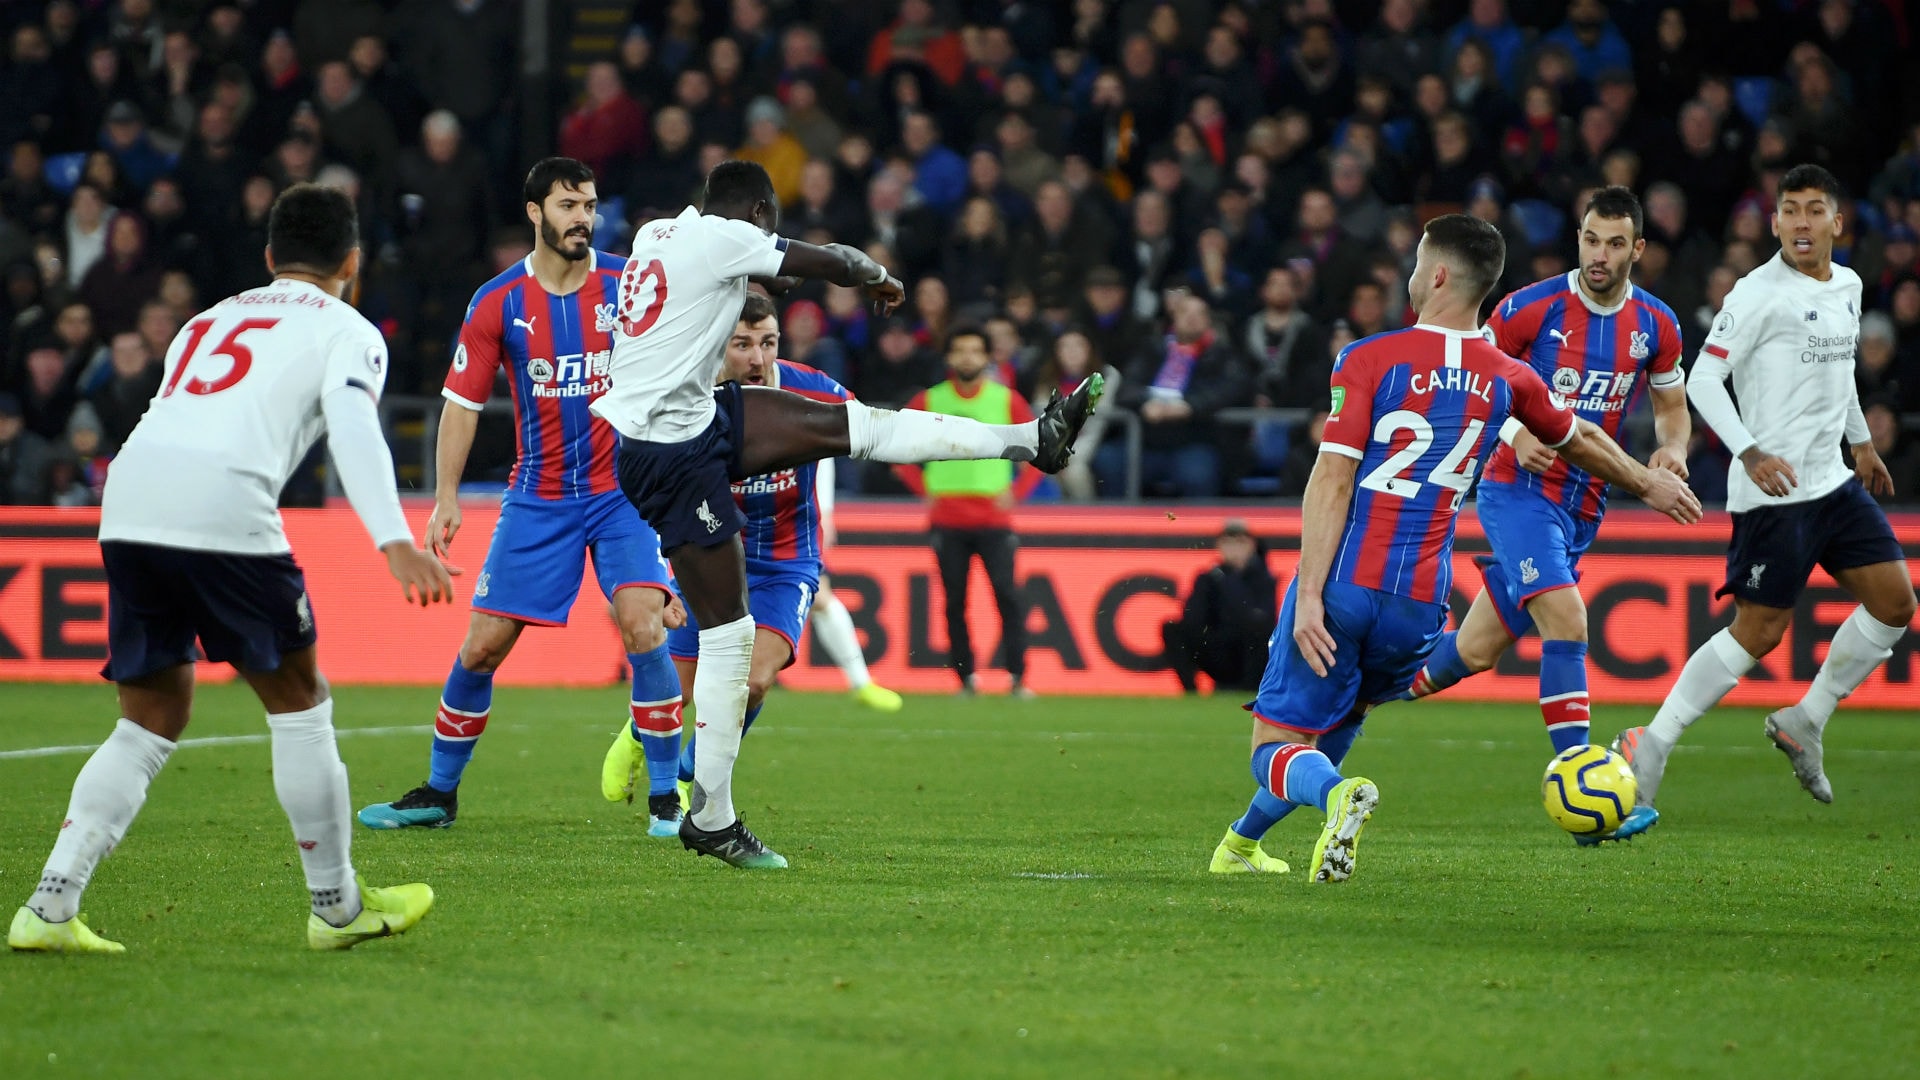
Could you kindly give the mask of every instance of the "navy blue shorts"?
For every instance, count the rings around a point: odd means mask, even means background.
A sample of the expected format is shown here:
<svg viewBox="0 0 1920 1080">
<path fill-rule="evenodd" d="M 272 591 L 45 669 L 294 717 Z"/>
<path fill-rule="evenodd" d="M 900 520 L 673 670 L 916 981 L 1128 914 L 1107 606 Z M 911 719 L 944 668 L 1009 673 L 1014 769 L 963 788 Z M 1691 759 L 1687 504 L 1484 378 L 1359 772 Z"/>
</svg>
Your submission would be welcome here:
<svg viewBox="0 0 1920 1080">
<path fill-rule="evenodd" d="M 1883 512 L 1856 477 L 1821 499 L 1733 514 L 1733 532 L 1727 560 L 1727 579 L 1715 596 L 1729 595 L 1768 607 L 1792 609 L 1816 564 L 1829 573 L 1887 562 L 1904 562 L 1905 555 Z"/>
<path fill-rule="evenodd" d="M 290 555 L 244 555 L 183 549 L 125 541 L 105 541 L 100 544 L 108 588 L 108 661 L 101 674 L 114 682 L 130 682 L 202 657 L 247 671 L 277 671 L 285 654 L 314 646 L 316 634 L 302 570 Z"/>
<path fill-rule="evenodd" d="M 731 482 L 742 477 L 739 440 L 743 428 L 741 387 L 730 381 L 715 390 L 716 413 L 708 428 L 697 437 L 678 443 L 659 443 L 620 437 L 615 468 L 622 492 L 658 535 L 661 552 L 667 554 L 687 543 L 710 548 L 726 542 L 743 530 L 746 520 L 733 499 Z"/>
</svg>

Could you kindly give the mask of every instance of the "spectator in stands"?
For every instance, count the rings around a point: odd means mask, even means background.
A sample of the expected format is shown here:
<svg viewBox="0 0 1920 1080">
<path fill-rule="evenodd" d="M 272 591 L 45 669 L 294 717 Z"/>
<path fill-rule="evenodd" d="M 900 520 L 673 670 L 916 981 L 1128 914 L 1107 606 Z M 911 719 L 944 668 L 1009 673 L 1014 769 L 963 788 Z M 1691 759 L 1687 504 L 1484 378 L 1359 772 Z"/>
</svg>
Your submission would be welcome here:
<svg viewBox="0 0 1920 1080">
<path fill-rule="evenodd" d="M 1245 318 L 1255 306 L 1253 277 L 1230 262 L 1231 242 L 1220 228 L 1207 228 L 1200 233 L 1185 281 L 1188 290 L 1203 298 L 1228 321 L 1236 323 Z"/>
<path fill-rule="evenodd" d="M 56 122 L 65 110 L 62 78 L 51 62 L 51 46 L 42 27 L 28 24 L 17 26 L 12 35 L 8 66 L 0 72 L 0 102 L 6 103 L 0 114 L 0 146 L 10 146 L 26 138 L 43 139 L 53 134 Z"/>
<path fill-rule="evenodd" d="M 916 340 L 922 347 L 931 348 L 947 339 L 953 320 L 953 307 L 946 283 L 939 276 L 926 276 L 916 280 L 910 288 L 911 309 L 915 322 L 913 332 Z"/>
<path fill-rule="evenodd" d="M 1858 358 L 1855 369 L 1857 396 L 1862 402 L 1877 399 L 1893 401 L 1899 409 L 1913 409 L 1906 399 L 1911 397 L 1920 402 L 1920 393 L 1907 394 L 1903 385 L 1907 381 L 1896 363 L 1896 330 L 1892 318 L 1883 311 L 1868 311 L 1861 315 L 1858 348 Z"/>
<path fill-rule="evenodd" d="M 1521 62 L 1527 48 L 1525 36 L 1509 17 L 1505 0 L 1471 0 L 1467 18 L 1453 28 L 1447 39 L 1447 48 L 1450 53 L 1458 51 L 1464 42 L 1472 40 L 1484 43 L 1492 52 L 1495 69 L 1502 83 L 1510 90 L 1518 87 Z"/>
<path fill-rule="evenodd" d="M 905 318 L 896 315 L 888 317 L 877 329 L 874 353 L 860 363 L 854 388 L 861 399 L 875 405 L 895 407 L 905 402 L 939 378 L 940 361 L 934 354 L 920 346 L 913 336 L 912 327 Z"/>
<path fill-rule="evenodd" d="M 1723 223 L 1745 183 L 1746 167 L 1726 152 L 1718 135 L 1712 111 L 1704 102 L 1696 99 L 1680 107 L 1677 120 L 1678 140 L 1670 154 L 1653 169 L 1654 176 L 1674 182 L 1684 192 L 1690 212 L 1703 221 Z"/>
<path fill-rule="evenodd" d="M 139 421 L 161 384 L 162 374 L 160 359 L 150 351 L 144 339 L 136 332 L 129 331 L 113 336 L 109 351 L 110 372 L 107 381 L 87 397 L 101 425 L 104 444 L 109 451 L 117 450 Z"/>
<path fill-rule="evenodd" d="M 395 133 L 416 131 L 422 116 L 421 103 L 412 83 L 398 65 L 391 58 L 386 40 L 376 35 L 363 35 L 353 40 L 347 56 L 353 78 L 358 82 L 362 94 L 379 106 Z"/>
<path fill-rule="evenodd" d="M 46 342 L 58 350 L 61 356 L 61 368 L 64 381 L 78 384 L 97 360 L 101 351 L 93 312 L 86 303 L 75 301 L 62 306 L 53 322 L 51 340 Z"/>
<path fill-rule="evenodd" d="M 797 77 L 786 83 L 787 129 L 801 145 L 810 159 L 821 160 L 831 159 L 843 135 L 839 122 L 821 105 L 816 82 L 811 77 Z"/>
<path fill-rule="evenodd" d="M 991 198 L 972 196 L 966 202 L 942 256 L 942 274 L 948 285 L 955 308 L 965 308 L 978 304 L 991 304 L 998 299 L 1009 270 L 1009 245 L 1006 228 L 996 203 Z"/>
<path fill-rule="evenodd" d="M 1197 675 L 1204 672 L 1213 682 L 1215 691 L 1250 692 L 1258 687 L 1268 660 L 1268 644 L 1277 616 L 1277 582 L 1267 563 L 1265 543 L 1252 536 L 1243 521 L 1228 519 L 1215 543 L 1220 562 L 1195 578 L 1184 603 L 1181 618 L 1163 623 L 1162 636 L 1168 662 L 1186 694 L 1198 693 Z"/>
<path fill-rule="evenodd" d="M 0 391 L 0 505 L 41 505 L 45 500 L 50 448 L 45 439 L 25 427 L 21 400 L 12 393 Z"/>
<path fill-rule="evenodd" d="M 921 109 L 908 114 L 902 128 L 903 149 L 913 159 L 915 170 L 915 189 L 930 208 L 944 217 L 950 217 L 958 210 L 968 184 L 968 165 L 959 155 L 942 143 L 940 126 L 931 114 Z"/>
<path fill-rule="evenodd" d="M 329 157 L 348 165 L 372 182 L 377 190 L 386 190 L 390 181 L 392 164 L 398 151 L 398 140 L 390 119 L 380 104 L 368 97 L 349 65 L 343 60 L 330 60 L 319 68 L 315 99 L 321 122 L 323 145 Z"/>
<path fill-rule="evenodd" d="M 1302 409 L 1325 400 L 1331 367 L 1326 361 L 1324 335 L 1299 305 L 1297 274 L 1289 267 L 1276 267 L 1268 272 L 1260 290 L 1261 309 L 1246 320 L 1240 345 L 1251 359 L 1255 406 Z"/>
<path fill-rule="evenodd" d="M 132 192 L 141 193 L 158 177 L 172 169 L 175 156 L 165 152 L 156 146 L 148 130 L 146 116 L 132 101 L 116 101 L 108 110 L 98 145 L 109 153 Z"/>
<path fill-rule="evenodd" d="M 867 207 L 871 228 L 868 241 L 882 244 L 895 254 L 906 279 L 917 277 L 938 260 L 946 230 L 939 216 L 922 204 L 918 195 L 895 169 L 886 169 L 874 175 L 867 188 Z"/>
<path fill-rule="evenodd" d="M 846 346 L 837 338 L 826 334 L 826 316 L 820 305 L 807 299 L 790 303 L 781 318 L 782 346 L 784 358 L 819 369 L 844 385 L 853 384 L 852 366 Z"/>
<path fill-rule="evenodd" d="M 1341 232 L 1360 244 L 1373 245 L 1381 239 L 1386 226 L 1387 208 L 1370 184 L 1370 167 L 1365 157 L 1352 149 L 1340 149 L 1331 154 L 1329 168 L 1329 190 L 1335 202 L 1338 225 Z"/>
<path fill-rule="evenodd" d="M 1055 337 L 1051 348 L 1034 373 L 1030 399 L 1035 415 L 1043 412 L 1052 394 L 1069 395 L 1093 372 L 1101 372 L 1106 380 L 1106 394 L 1117 394 L 1122 378 L 1118 370 L 1095 352 L 1090 338 L 1084 329 L 1074 325 Z M 1096 495 L 1096 486 L 1091 465 L 1104 438 L 1109 418 L 1104 412 L 1097 412 L 1087 423 L 1076 440 L 1074 456 L 1065 470 L 1056 476 L 1066 498 L 1078 501 L 1091 501 Z"/>
<path fill-rule="evenodd" d="M 1567 22 L 1544 37 L 1545 41 L 1565 47 L 1574 60 L 1579 77 L 1590 85 L 1595 85 L 1603 72 L 1611 68 L 1632 69 L 1632 52 L 1624 36 L 1609 18 L 1606 4 L 1601 0 L 1572 0 L 1567 9 Z"/>
<path fill-rule="evenodd" d="M 26 356 L 24 367 L 25 381 L 19 396 L 26 428 L 51 444 L 64 438 L 66 426 L 77 399 L 75 388 L 79 372 L 68 372 L 63 352 L 56 343 L 50 341 L 31 347 Z"/>
<path fill-rule="evenodd" d="M 1066 184 L 1056 180 L 1043 183 L 1035 194 L 1035 216 L 1013 241 L 1010 257 L 1011 276 L 1032 288 L 1041 307 L 1068 306 L 1081 291 L 1089 265 L 1087 254 L 1107 251 L 1112 239 L 1109 232 L 1094 214 L 1078 212 Z"/>
<path fill-rule="evenodd" d="M 943 585 L 948 639 L 948 661 L 959 680 L 962 696 L 976 694 L 975 661 L 966 617 L 972 561 L 977 557 L 986 573 L 1000 615 L 1002 652 L 1016 699 L 1034 696 L 1025 683 L 1025 612 L 1015 571 L 1017 541 L 1012 529 L 1012 511 L 1044 477 L 1035 468 L 1010 461 L 970 461 L 896 467 L 896 472 L 912 491 L 928 500 L 931 538 Z M 976 327 L 959 327 L 945 342 L 948 379 L 915 395 L 908 407 L 996 424 L 1023 423 L 1034 418 L 1024 399 L 990 376 L 986 336 Z"/>
<path fill-rule="evenodd" d="M 1301 433 L 1300 437 L 1289 446 L 1287 458 L 1280 477 L 1278 493 L 1283 496 L 1296 497 L 1303 495 L 1319 455 L 1329 413 L 1323 408 L 1316 411 Z"/>
<path fill-rule="evenodd" d="M 1204 499 L 1220 493 L 1220 454 L 1214 443 L 1213 415 L 1221 408 L 1244 404 L 1249 397 L 1241 363 L 1215 333 L 1210 305 L 1199 297 L 1179 292 L 1170 303 L 1172 329 L 1159 344 L 1142 350 L 1123 368 L 1124 382 L 1115 396 L 1115 406 L 1136 412 L 1143 423 L 1142 492 Z M 1117 444 L 1108 444 L 1096 458 L 1095 467 L 1104 491 L 1115 495 L 1124 492 L 1126 461 Z"/>
<path fill-rule="evenodd" d="M 1116 260 L 1121 271 L 1131 282 L 1131 312 L 1134 318 L 1143 321 L 1157 319 L 1161 311 L 1163 290 L 1182 269 L 1172 233 L 1171 209 L 1168 199 L 1158 191 L 1149 190 L 1136 195 L 1133 201 L 1133 226 L 1129 240 L 1120 246 Z"/>
<path fill-rule="evenodd" d="M 1009 184 L 1025 197 L 1034 198 L 1041 184 L 1059 178 L 1060 163 L 1039 144 L 1032 122 L 1021 112 L 1005 111 L 995 127 L 995 147 L 1004 174 Z"/>
<path fill-rule="evenodd" d="M 1920 278 L 1908 276 L 1898 280 L 1891 291 L 1888 310 L 1895 328 L 1897 343 L 1896 366 L 1904 382 L 1920 379 Z"/>
<path fill-rule="evenodd" d="M 115 214 L 99 190 L 88 184 L 82 184 L 74 191 L 66 219 L 65 271 L 66 285 L 77 289 L 88 272 L 106 253 L 110 224 Z"/>
<path fill-rule="evenodd" d="M 1381 4 L 1378 19 L 1359 44 L 1355 67 L 1362 76 L 1374 75 L 1387 79 L 1403 98 L 1410 96 L 1415 80 L 1420 76 L 1437 70 L 1440 62 L 1439 41 L 1423 25 L 1422 5 L 1413 0 L 1386 0 Z"/>
<path fill-rule="evenodd" d="M 948 86 L 958 83 L 966 64 L 965 50 L 960 35 L 939 25 L 933 3 L 928 0 L 902 0 L 897 20 L 872 39 L 867 58 L 867 76 L 878 76 L 899 58 L 910 57 L 921 60 Z"/>
<path fill-rule="evenodd" d="M 1911 500 L 1920 481 L 1920 447 L 1902 431 L 1896 403 L 1883 399 L 1866 400 L 1864 409 L 1873 448 L 1886 464 L 1894 482 L 1892 494 L 1875 496 L 1883 505 Z"/>
<path fill-rule="evenodd" d="M 520 84 L 518 56 L 521 31 L 519 6 L 499 0 L 460 0 L 416 5 L 402 57 L 406 69 L 413 74 L 430 108 L 448 111 L 484 155 L 489 175 L 513 174 L 512 134 L 517 124 L 510 106 L 514 89 Z"/>
<path fill-rule="evenodd" d="M 109 337 L 134 326 L 140 306 L 157 294 L 162 267 L 148 255 L 146 226 L 136 214 L 124 213 L 115 216 L 109 228 L 108 252 L 90 270 L 79 287 L 78 296 L 92 309 L 100 334 Z"/>
<path fill-rule="evenodd" d="M 653 145 L 637 165 L 627 193 L 629 214 L 635 222 L 675 214 L 691 203 L 704 179 L 698 168 L 698 149 L 693 140 L 695 129 L 687 110 L 677 105 L 669 105 L 654 114 Z"/>
<path fill-rule="evenodd" d="M 28 233 L 50 233 L 54 230 L 64 210 L 59 196 L 46 181 L 44 173 L 45 161 L 39 143 L 23 139 L 12 146 L 7 175 L 0 179 L 0 215 Z"/>
<path fill-rule="evenodd" d="M 805 149 L 786 129 L 785 109 L 769 95 L 753 99 L 746 109 L 747 143 L 736 151 L 735 158 L 756 162 L 766 168 L 777 196 L 783 205 L 795 202 L 800 198 L 802 173 L 808 157 Z"/>
</svg>

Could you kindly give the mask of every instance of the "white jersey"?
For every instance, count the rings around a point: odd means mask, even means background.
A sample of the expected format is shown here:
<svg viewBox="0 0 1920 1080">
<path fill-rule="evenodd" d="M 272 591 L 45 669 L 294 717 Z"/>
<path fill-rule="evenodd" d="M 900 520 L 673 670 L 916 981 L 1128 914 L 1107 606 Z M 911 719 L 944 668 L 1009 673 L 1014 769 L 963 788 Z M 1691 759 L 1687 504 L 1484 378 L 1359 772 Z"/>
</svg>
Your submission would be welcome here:
<svg viewBox="0 0 1920 1080">
<path fill-rule="evenodd" d="M 101 510 L 100 539 L 135 541 L 173 547 L 241 554 L 282 554 L 291 551 L 277 506 L 281 488 L 327 426 L 322 410 L 322 396 L 339 387 L 356 387 L 377 401 L 387 370 L 387 348 L 379 331 L 351 306 L 309 283 L 280 279 L 223 301 L 186 323 L 167 352 L 162 386 L 109 469 Z"/>
<path fill-rule="evenodd" d="M 620 283 L 619 329 L 614 336 L 610 371 L 612 387 L 589 407 L 624 436 L 659 443 L 681 443 L 704 433 L 714 415 L 713 386 L 724 359 L 724 346 L 742 310 L 749 276 L 776 276 L 788 242 L 745 221 L 705 215 L 690 207 L 675 218 L 653 221 L 640 227 Z"/>
<path fill-rule="evenodd" d="M 1730 292 L 1697 359 L 1688 390 L 1696 409 L 1736 457 L 1730 468 L 1727 509 L 1734 512 L 1817 500 L 1839 488 L 1853 475 L 1842 457 L 1841 442 L 1862 443 L 1869 437 L 1856 395 L 1854 365 L 1860 322 L 1861 280 L 1853 270 L 1835 263 L 1826 282 L 1804 275 L 1777 255 L 1742 278 Z M 1784 459 L 1794 470 L 1799 484 L 1783 497 L 1769 496 L 1755 485 L 1736 455 L 1754 446 Z M 1723 385 L 1730 371 L 1738 404 L 1737 413 Z"/>
</svg>

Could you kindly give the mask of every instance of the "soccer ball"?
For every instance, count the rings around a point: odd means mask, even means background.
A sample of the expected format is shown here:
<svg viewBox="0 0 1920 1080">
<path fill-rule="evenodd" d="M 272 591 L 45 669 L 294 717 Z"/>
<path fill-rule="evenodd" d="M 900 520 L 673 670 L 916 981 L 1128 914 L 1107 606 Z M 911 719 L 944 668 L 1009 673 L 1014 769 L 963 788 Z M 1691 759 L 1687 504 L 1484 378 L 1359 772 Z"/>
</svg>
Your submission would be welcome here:
<svg viewBox="0 0 1920 1080">
<path fill-rule="evenodd" d="M 1618 828 L 1635 804 L 1638 781 L 1625 758 L 1603 746 L 1585 745 L 1571 748 L 1559 754 L 1549 763 L 1542 781 L 1542 796 L 1547 815 L 1562 829 L 1574 835 L 1593 835 L 1609 833 Z"/>
</svg>

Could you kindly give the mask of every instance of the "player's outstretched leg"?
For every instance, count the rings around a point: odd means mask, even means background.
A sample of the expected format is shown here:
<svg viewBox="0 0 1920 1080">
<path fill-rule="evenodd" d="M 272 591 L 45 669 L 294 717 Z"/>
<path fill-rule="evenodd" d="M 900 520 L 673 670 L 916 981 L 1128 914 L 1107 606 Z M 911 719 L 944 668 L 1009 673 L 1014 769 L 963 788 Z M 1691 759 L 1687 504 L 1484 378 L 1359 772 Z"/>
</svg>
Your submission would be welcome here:
<svg viewBox="0 0 1920 1080">
<path fill-rule="evenodd" d="M 123 953 L 124 946 L 96 935 L 79 917 L 81 898 L 95 868 L 119 843 L 142 807 L 150 783 L 167 761 L 176 743 L 122 717 L 106 741 L 92 754 L 75 779 L 65 819 L 34 893 L 13 916 L 7 943 L 15 950 L 99 953 Z M 161 673 L 157 678 L 191 687 L 191 667 Z"/>
<path fill-rule="evenodd" d="M 850 613 L 824 583 L 814 602 L 812 625 L 816 640 L 847 679 L 855 702 L 883 713 L 898 712 L 904 702 L 899 694 L 872 681 Z"/>
</svg>

